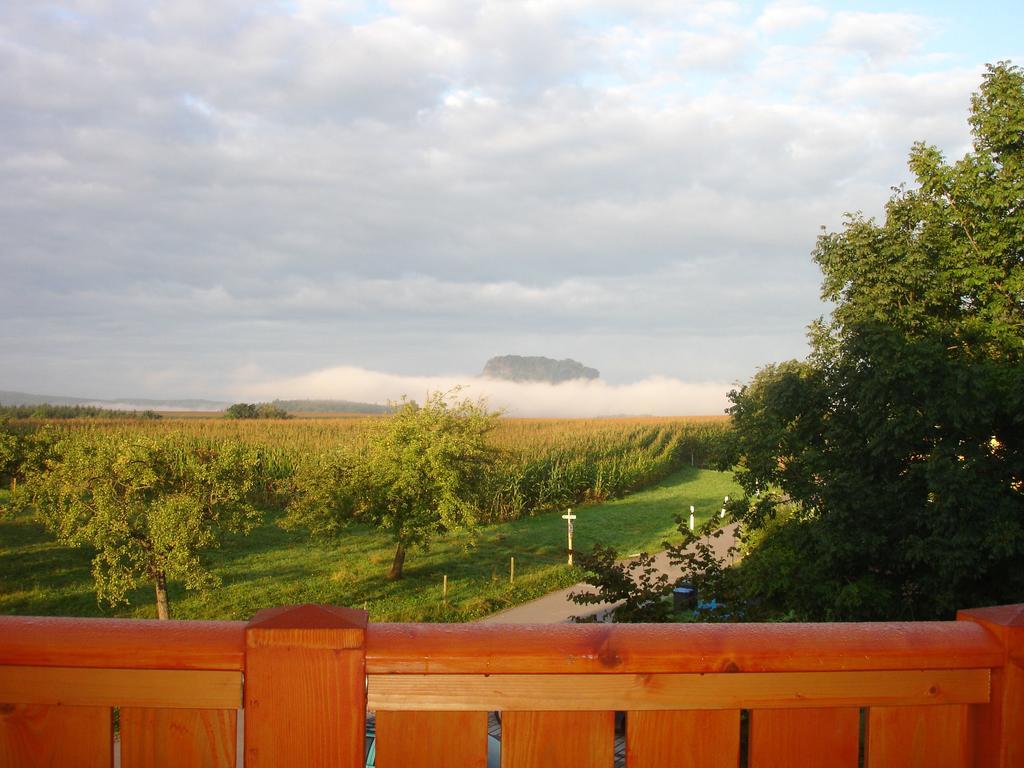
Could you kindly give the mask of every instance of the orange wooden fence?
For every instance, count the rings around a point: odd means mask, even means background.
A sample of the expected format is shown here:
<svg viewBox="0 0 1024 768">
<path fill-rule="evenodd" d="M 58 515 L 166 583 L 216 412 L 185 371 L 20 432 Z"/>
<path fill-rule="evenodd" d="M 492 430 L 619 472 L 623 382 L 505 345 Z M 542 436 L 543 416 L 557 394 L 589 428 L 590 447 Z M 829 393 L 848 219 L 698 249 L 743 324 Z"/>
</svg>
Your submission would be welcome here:
<svg viewBox="0 0 1024 768">
<path fill-rule="evenodd" d="M 242 731 L 244 765 L 250 768 L 357 768 L 364 764 L 366 712 L 375 711 L 378 768 L 484 768 L 487 764 L 487 712 L 500 712 L 502 768 L 612 768 L 615 712 L 624 710 L 627 768 L 737 767 L 742 759 L 752 768 L 779 766 L 897 766 L 1022 768 L 1024 759 L 1024 605 L 962 611 L 955 622 L 738 625 L 474 625 L 368 624 L 363 611 L 312 605 L 265 610 L 249 622 L 165 622 L 0 616 L 0 767 L 110 768 L 114 759 L 113 708 L 117 709 L 121 766 L 230 768 L 239 762 L 236 744 Z"/>
</svg>

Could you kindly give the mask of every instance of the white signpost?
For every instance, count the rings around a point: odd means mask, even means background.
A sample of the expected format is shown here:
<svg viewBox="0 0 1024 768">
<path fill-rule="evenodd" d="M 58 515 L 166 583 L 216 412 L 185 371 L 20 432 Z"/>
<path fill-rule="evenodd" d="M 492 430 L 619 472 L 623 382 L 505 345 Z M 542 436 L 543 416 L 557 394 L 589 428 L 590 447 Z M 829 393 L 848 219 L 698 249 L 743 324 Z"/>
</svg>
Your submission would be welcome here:
<svg viewBox="0 0 1024 768">
<path fill-rule="evenodd" d="M 692 505 L 690 505 L 689 526 L 689 530 L 693 532 L 695 525 L 695 507 Z"/>
<path fill-rule="evenodd" d="M 727 494 L 724 498 L 723 506 L 720 512 L 720 518 L 724 518 L 725 516 L 726 510 L 725 506 L 728 502 L 729 501 L 729 497 Z"/>
<path fill-rule="evenodd" d="M 571 513 L 573 509 L 569 508 L 566 514 L 561 517 L 567 521 L 568 560 L 568 565 L 573 566 L 573 521 L 577 517 Z"/>
</svg>

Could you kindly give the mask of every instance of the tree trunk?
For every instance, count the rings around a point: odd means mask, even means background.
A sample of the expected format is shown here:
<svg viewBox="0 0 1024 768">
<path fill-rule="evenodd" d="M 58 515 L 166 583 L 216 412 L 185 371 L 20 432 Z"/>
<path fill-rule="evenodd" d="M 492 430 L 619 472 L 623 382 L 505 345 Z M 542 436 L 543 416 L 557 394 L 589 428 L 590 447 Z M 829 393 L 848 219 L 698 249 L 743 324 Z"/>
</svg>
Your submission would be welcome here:
<svg viewBox="0 0 1024 768">
<path fill-rule="evenodd" d="M 399 542 L 397 546 L 392 565 L 388 575 L 388 580 L 396 580 L 402 578 L 402 574 L 406 550 L 404 544 Z"/>
<path fill-rule="evenodd" d="M 160 572 L 155 577 L 155 588 L 158 619 L 163 620 L 168 620 L 169 616 L 168 601 L 167 597 L 166 580 L 164 573 Z"/>
</svg>

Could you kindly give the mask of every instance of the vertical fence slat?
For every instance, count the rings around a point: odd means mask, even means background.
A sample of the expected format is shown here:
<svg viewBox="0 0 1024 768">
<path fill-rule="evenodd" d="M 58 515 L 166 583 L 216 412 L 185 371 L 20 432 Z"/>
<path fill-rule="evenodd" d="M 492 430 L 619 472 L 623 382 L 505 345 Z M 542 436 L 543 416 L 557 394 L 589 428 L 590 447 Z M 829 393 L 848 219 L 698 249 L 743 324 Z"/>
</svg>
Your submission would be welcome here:
<svg viewBox="0 0 1024 768">
<path fill-rule="evenodd" d="M 975 765 L 996 768 L 1018 768 L 1024 765 L 1024 604 L 959 611 L 956 619 L 977 622 L 993 634 L 1003 646 L 1005 655 L 1002 667 L 992 670 L 990 704 L 971 706 L 970 721 Z"/>
<path fill-rule="evenodd" d="M 626 721 L 626 753 L 628 768 L 736 768 L 739 760 L 740 738 L 740 710 L 690 711 L 629 711 Z"/>
<path fill-rule="evenodd" d="M 233 710 L 131 708 L 120 708 L 121 768 L 233 768 L 236 764 L 237 734 L 237 713 Z"/>
<path fill-rule="evenodd" d="M 365 654 L 366 612 L 349 609 L 310 605 L 265 610 L 258 613 L 246 628 L 245 717 L 245 768 L 361 768 L 364 764 L 366 699 Z"/>
<path fill-rule="evenodd" d="M 966 704 L 912 707 L 874 707 L 869 710 L 866 745 L 867 768 L 968 768 L 971 764 L 968 734 L 968 712 Z"/>
<path fill-rule="evenodd" d="M 856 768 L 858 762 L 860 715 L 859 708 L 832 708 L 828 709 L 798 709 L 754 710 L 750 712 L 750 727 L 749 762 L 750 768 L 789 768 L 794 765 L 803 768 Z"/>
<path fill-rule="evenodd" d="M 510 711 L 502 714 L 502 768 L 612 768 L 614 761 L 614 712 L 560 711 Z"/>
<path fill-rule="evenodd" d="M 110 768 L 113 763 L 113 737 L 111 708 L 95 706 L 57 706 L 0 704 L 0 765 L 4 768 L 35 768 L 39 766 L 59 766 L 63 768 Z"/>
<path fill-rule="evenodd" d="M 442 711 L 430 712 L 401 712 L 377 711 L 376 716 L 376 768 L 487 768 L 487 713 Z"/>
</svg>

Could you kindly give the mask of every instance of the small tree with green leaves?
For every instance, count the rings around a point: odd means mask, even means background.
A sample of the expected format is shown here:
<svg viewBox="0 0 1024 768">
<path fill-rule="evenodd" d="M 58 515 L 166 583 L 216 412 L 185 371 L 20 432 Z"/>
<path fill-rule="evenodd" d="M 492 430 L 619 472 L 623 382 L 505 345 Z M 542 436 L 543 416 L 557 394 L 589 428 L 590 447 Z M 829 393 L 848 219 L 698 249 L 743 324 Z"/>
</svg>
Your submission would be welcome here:
<svg viewBox="0 0 1024 768">
<path fill-rule="evenodd" d="M 668 600 L 674 585 L 666 574 L 658 572 L 654 557 L 645 551 L 628 560 L 619 560 L 617 550 L 596 543 L 589 553 L 577 553 L 578 566 L 586 572 L 584 581 L 597 591 L 574 591 L 569 593 L 568 598 L 578 605 L 594 605 L 611 604 L 616 606 L 612 614 L 616 622 L 627 623 L 662 623 L 672 620 L 671 604 Z M 573 617 L 576 622 L 592 621 L 593 617 Z"/>
<path fill-rule="evenodd" d="M 127 603 L 127 595 L 141 580 L 149 581 L 155 590 L 158 619 L 169 619 L 167 582 L 180 580 L 187 589 L 209 588 L 220 581 L 203 563 L 203 553 L 219 546 L 227 532 L 248 533 L 260 518 L 250 499 L 260 475 L 259 453 L 238 443 L 198 443 L 173 436 L 159 438 L 139 437 L 124 440 L 94 433 L 73 433 L 55 443 L 43 469 L 32 469 L 26 482 L 38 516 L 60 543 L 70 546 L 88 546 L 97 551 L 91 565 L 98 599 L 112 604 Z"/>
<path fill-rule="evenodd" d="M 323 535 L 336 535 L 352 520 L 367 522 L 387 533 L 394 540 L 395 552 L 388 579 L 401 578 L 407 553 L 414 545 L 426 549 L 434 538 L 454 529 L 472 527 L 477 522 L 479 493 L 497 454 L 486 438 L 496 425 L 500 413 L 488 411 L 484 402 L 469 400 L 454 401 L 453 393 L 434 393 L 421 404 L 406 400 L 394 405 L 393 413 L 374 422 L 359 452 L 341 451 L 302 467 L 296 477 L 295 495 L 283 524 L 304 527 Z"/>
<path fill-rule="evenodd" d="M 644 551 L 627 560 L 619 560 L 616 549 L 598 544 L 588 553 L 577 553 L 578 564 L 586 573 L 584 582 L 595 588 L 594 592 L 570 592 L 569 598 L 579 605 L 614 604 L 613 619 L 621 623 L 660 623 L 681 620 L 674 611 L 670 599 L 675 588 L 684 584 L 692 588 L 704 603 L 704 607 L 692 615 L 699 621 L 735 620 L 744 608 L 736 603 L 734 578 L 723 557 L 717 553 L 711 541 L 724 535 L 716 518 L 709 519 L 696 532 L 689 530 L 688 521 L 677 515 L 676 522 L 680 539 L 675 542 L 663 541 L 669 563 L 681 569 L 680 576 L 674 579 L 658 569 L 654 556 Z"/>
</svg>

